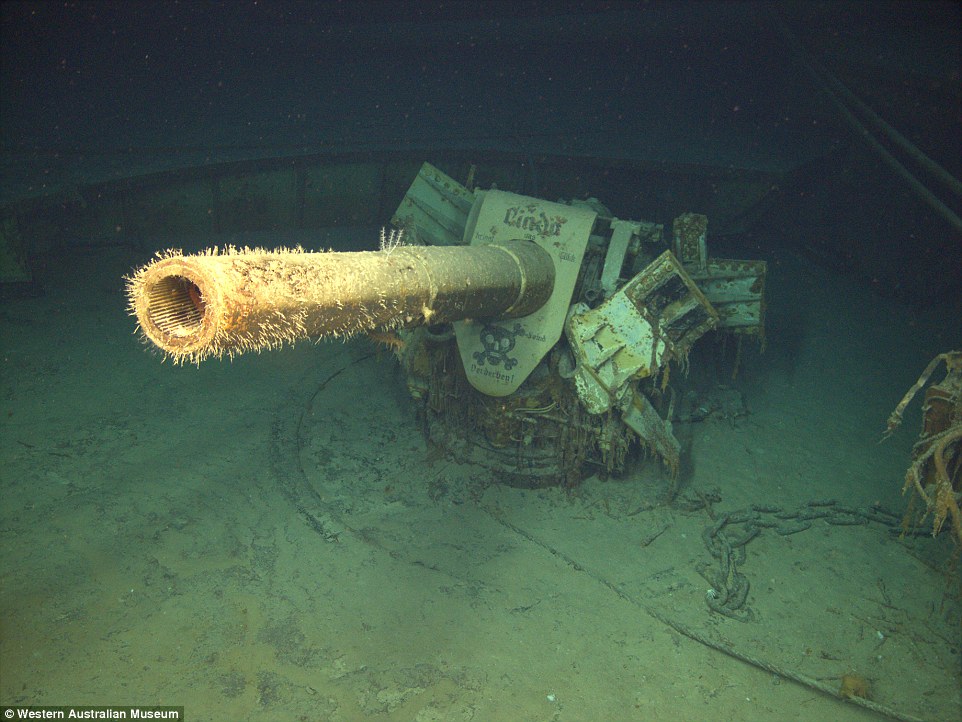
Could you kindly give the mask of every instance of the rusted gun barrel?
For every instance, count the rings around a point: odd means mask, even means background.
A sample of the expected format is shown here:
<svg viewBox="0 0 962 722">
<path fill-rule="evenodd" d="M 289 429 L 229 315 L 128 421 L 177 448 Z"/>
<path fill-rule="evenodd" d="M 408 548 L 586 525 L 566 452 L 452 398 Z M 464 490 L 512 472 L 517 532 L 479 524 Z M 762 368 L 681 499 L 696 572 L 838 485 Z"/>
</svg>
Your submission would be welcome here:
<svg viewBox="0 0 962 722">
<path fill-rule="evenodd" d="M 199 362 L 207 358 L 273 348 L 305 338 L 346 337 L 359 333 L 476 318 L 509 318 L 527 315 L 541 307 L 552 293 L 555 271 L 550 255 L 533 241 L 514 241 L 493 245 L 459 246 L 399 246 L 382 251 L 309 253 L 298 250 L 231 249 L 184 256 L 169 251 L 127 278 L 128 303 L 144 335 L 177 362 Z"/>
</svg>

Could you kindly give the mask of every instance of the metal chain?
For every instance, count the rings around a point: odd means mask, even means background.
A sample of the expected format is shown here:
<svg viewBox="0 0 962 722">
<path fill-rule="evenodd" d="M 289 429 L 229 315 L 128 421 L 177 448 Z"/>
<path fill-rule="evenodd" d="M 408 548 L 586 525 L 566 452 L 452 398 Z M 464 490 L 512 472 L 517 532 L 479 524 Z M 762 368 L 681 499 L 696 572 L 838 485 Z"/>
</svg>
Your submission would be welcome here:
<svg viewBox="0 0 962 722">
<path fill-rule="evenodd" d="M 755 614 L 746 604 L 751 582 L 738 569 L 746 560 L 745 546 L 767 527 L 783 537 L 809 529 L 815 520 L 823 519 L 831 526 L 853 526 L 875 521 L 893 529 L 900 528 L 900 518 L 898 514 L 878 506 L 861 509 L 839 505 L 835 499 L 813 500 L 796 510 L 786 511 L 776 506 L 754 505 L 748 509 L 724 513 L 701 533 L 706 548 L 715 561 L 699 563 L 695 568 L 710 585 L 705 600 L 710 610 L 742 622 L 754 621 Z"/>
</svg>

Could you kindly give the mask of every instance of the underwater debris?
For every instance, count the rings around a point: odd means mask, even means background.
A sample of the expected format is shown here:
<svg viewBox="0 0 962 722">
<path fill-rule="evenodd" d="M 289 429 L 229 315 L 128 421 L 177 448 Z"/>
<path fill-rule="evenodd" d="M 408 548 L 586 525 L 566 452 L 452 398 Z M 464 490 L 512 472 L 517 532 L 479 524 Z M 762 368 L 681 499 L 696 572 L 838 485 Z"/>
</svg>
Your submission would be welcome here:
<svg viewBox="0 0 962 722">
<path fill-rule="evenodd" d="M 940 382 L 927 387 L 923 407 L 923 422 L 919 438 L 912 450 L 912 462 L 906 473 L 903 494 L 913 488 L 926 507 L 919 522 L 931 513 L 933 521 L 933 536 L 939 534 L 948 519 L 957 542 L 962 547 L 962 514 L 959 506 L 962 495 L 960 488 L 960 470 L 962 466 L 962 374 L 962 351 L 953 351 L 940 354 L 931 361 L 915 383 L 906 393 L 889 417 L 883 439 L 888 437 L 901 425 L 903 412 L 917 393 L 927 384 L 930 377 L 941 363 L 945 363 L 946 375 Z M 903 521 L 903 529 L 908 530 L 914 510 L 911 504 Z"/>
</svg>

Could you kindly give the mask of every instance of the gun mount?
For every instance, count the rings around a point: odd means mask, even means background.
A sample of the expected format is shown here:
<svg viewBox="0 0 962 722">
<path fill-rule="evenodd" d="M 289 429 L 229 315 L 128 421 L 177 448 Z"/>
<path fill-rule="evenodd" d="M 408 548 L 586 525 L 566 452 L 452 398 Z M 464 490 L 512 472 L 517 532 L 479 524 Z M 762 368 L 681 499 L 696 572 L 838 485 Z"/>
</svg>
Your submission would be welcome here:
<svg viewBox="0 0 962 722">
<path fill-rule="evenodd" d="M 689 213 L 674 220 L 670 248 L 661 224 L 617 219 L 596 199 L 557 203 L 497 190 L 470 190 L 425 163 L 391 221 L 400 230 L 383 239 L 380 252 L 308 253 L 299 250 L 228 249 L 189 256 L 168 252 L 127 279 L 130 306 L 145 336 L 177 361 L 199 362 L 209 357 L 273 348 L 301 339 L 389 333 L 427 436 L 454 458 L 488 466 L 507 482 L 525 486 L 577 483 L 589 465 L 606 473 L 619 473 L 639 448 L 658 456 L 671 475 L 677 474 L 680 446 L 672 432 L 671 365 L 685 367 L 692 344 L 710 330 L 763 340 L 765 262 L 712 259 L 707 254 L 707 218 Z"/>
</svg>

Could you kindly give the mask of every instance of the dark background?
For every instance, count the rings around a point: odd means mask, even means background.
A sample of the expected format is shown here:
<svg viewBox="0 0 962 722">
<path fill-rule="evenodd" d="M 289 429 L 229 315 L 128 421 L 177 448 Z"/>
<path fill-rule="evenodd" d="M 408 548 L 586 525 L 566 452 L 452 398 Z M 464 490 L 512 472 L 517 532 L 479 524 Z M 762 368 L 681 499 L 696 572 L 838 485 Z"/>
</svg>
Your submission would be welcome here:
<svg viewBox="0 0 962 722">
<path fill-rule="evenodd" d="M 880 162 L 809 78 L 777 25 L 782 21 L 808 52 L 921 149 L 957 176 L 960 172 L 959 7 L 955 2 L 817 2 L 795 3 L 629 2 L 339 2 L 126 2 L 3 2 L 0 89 L 0 145 L 4 202 L 36 195 L 62 182 L 80 183 L 225 160 L 349 149 L 478 148 L 765 170 L 785 174 L 779 188 L 743 240 L 748 246 L 788 245 L 841 272 L 856 274 L 880 293 L 923 304 L 957 296 L 962 288 L 962 237 Z M 959 213 L 960 199 L 925 179 L 946 204 Z M 602 199 L 619 197 L 615 188 L 593 192 Z M 630 208 L 614 208 L 623 217 L 635 217 Z"/>
</svg>

